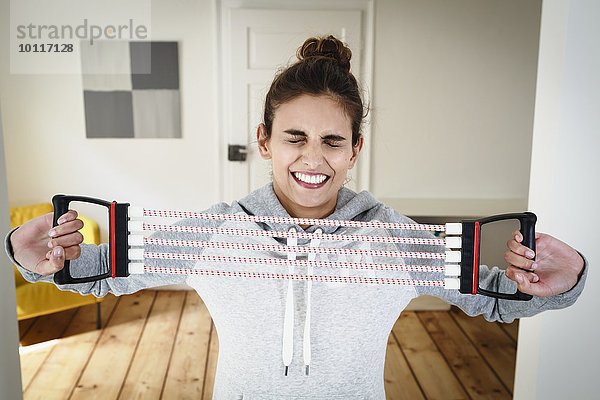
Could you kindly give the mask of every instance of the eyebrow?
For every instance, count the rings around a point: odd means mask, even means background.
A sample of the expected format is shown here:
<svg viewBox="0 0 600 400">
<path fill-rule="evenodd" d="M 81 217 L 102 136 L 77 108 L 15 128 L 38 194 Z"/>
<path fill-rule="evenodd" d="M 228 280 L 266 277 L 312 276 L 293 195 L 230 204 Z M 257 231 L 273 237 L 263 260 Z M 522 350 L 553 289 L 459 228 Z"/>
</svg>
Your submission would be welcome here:
<svg viewBox="0 0 600 400">
<path fill-rule="evenodd" d="M 341 141 L 345 141 L 346 139 L 345 137 L 338 135 L 334 134 L 330 134 L 322 137 L 321 138 L 325 140 Z M 295 129 L 289 129 L 284 131 L 284 132 L 289 134 L 290 135 L 296 136 L 307 137 L 308 135 L 303 131 Z"/>
</svg>

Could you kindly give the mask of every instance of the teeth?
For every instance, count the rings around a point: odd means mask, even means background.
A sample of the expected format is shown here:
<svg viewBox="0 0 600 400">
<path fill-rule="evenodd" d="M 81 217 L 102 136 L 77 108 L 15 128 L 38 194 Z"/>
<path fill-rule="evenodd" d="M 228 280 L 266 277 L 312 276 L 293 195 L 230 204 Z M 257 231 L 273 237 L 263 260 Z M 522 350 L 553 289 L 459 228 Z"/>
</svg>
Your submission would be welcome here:
<svg viewBox="0 0 600 400">
<path fill-rule="evenodd" d="M 297 172 L 295 172 L 294 175 L 297 179 L 306 183 L 313 184 L 319 184 L 326 180 L 328 176 L 324 175 L 308 175 Z"/>
</svg>

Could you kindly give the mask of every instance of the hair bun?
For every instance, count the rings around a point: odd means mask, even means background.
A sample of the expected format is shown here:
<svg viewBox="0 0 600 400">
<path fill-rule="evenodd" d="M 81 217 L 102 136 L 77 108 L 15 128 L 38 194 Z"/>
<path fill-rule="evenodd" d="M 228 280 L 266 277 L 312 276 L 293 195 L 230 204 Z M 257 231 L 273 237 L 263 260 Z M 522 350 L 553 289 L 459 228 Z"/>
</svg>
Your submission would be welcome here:
<svg viewBox="0 0 600 400">
<path fill-rule="evenodd" d="M 314 37 L 307 39 L 299 49 L 298 48 L 297 56 L 300 61 L 312 57 L 325 57 L 335 59 L 341 68 L 348 72 L 350 71 L 350 62 L 352 54 L 351 50 L 345 44 L 335 37 L 331 35 L 324 37 Z"/>
</svg>

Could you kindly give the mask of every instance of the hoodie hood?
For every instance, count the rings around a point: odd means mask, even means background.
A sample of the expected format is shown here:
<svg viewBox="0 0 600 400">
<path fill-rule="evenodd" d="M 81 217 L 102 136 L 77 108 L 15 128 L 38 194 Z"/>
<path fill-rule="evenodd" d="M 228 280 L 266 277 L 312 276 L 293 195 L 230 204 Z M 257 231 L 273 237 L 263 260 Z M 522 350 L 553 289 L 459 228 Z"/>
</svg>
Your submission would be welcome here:
<svg viewBox="0 0 600 400">
<path fill-rule="evenodd" d="M 371 193 L 364 191 L 357 193 L 344 187 L 339 190 L 335 210 L 327 219 L 342 220 L 362 219 L 357 217 L 363 214 L 376 213 L 379 208 L 383 206 Z M 273 188 L 272 183 L 268 183 L 237 202 L 249 215 L 264 216 L 269 216 L 290 217 L 289 213 L 287 212 L 278 199 Z M 311 226 L 305 230 L 311 232 L 318 228 L 322 229 L 323 233 L 329 234 L 334 232 L 340 227 L 332 226 L 322 226 L 324 227 Z M 265 227 L 268 225 L 269 229 L 286 230 L 292 226 L 275 223 L 263 223 Z"/>
</svg>

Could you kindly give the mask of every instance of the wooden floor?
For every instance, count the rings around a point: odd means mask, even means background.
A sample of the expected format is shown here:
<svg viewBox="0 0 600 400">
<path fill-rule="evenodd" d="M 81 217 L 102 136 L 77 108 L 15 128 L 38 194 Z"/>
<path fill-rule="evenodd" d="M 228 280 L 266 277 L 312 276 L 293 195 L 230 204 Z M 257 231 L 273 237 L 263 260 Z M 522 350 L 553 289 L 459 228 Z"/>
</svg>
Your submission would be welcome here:
<svg viewBox="0 0 600 400">
<path fill-rule="evenodd" d="M 218 348 L 218 341 L 208 312 L 195 292 L 173 291 L 145 291 L 119 298 L 109 296 L 102 304 L 103 329 L 95 330 L 96 311 L 93 305 L 20 322 L 22 380 L 25 399 L 103 399 L 211 399 Z M 386 359 L 385 382 L 388 399 L 510 399 L 512 395 L 516 349 L 517 324 L 504 325 L 487 322 L 481 318 L 470 318 L 455 309 L 448 312 L 405 312 L 397 322 L 389 339 Z"/>
</svg>

